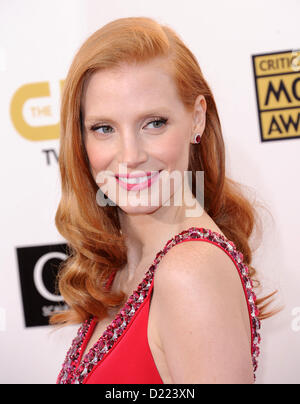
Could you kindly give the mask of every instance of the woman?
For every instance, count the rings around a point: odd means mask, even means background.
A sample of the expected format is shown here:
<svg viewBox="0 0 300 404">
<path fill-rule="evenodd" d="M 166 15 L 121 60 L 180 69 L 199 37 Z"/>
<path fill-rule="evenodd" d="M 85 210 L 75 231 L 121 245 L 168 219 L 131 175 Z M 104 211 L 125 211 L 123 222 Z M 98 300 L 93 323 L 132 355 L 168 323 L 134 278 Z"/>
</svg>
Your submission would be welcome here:
<svg viewBox="0 0 300 404">
<path fill-rule="evenodd" d="M 59 277 L 60 291 L 71 310 L 53 316 L 51 323 L 83 323 L 68 353 L 57 383 L 253 383 L 257 366 L 260 320 L 268 316 L 262 303 L 267 297 L 256 300 L 252 281 L 256 271 L 250 265 L 252 257 L 248 241 L 255 223 L 255 211 L 233 182 L 225 176 L 224 146 L 219 119 L 214 99 L 195 58 L 172 29 L 149 18 L 120 18 L 108 24 L 92 35 L 82 46 L 75 57 L 66 79 L 61 109 L 61 143 L 59 160 L 62 182 L 62 195 L 56 218 L 56 226 L 70 246 L 70 257 L 64 264 Z M 204 208 L 197 198 L 199 185 L 195 173 L 204 171 Z M 165 193 L 166 181 L 175 172 L 181 174 L 182 182 L 170 181 L 170 194 Z M 184 181 L 186 172 L 192 172 L 192 185 L 187 187 Z M 182 203 L 176 204 L 175 199 L 183 194 Z M 143 175 L 139 186 L 136 175 Z M 193 200 L 194 210 L 189 209 Z"/>
</svg>

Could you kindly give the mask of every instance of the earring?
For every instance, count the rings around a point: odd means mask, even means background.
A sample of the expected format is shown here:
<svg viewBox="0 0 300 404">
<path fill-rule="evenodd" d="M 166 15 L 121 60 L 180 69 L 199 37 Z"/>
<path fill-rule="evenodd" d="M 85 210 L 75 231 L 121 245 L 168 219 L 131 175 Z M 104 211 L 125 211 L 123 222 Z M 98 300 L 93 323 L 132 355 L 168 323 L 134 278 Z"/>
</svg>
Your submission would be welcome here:
<svg viewBox="0 0 300 404">
<path fill-rule="evenodd" d="M 200 133 L 197 133 L 194 135 L 193 144 L 197 144 L 200 143 L 201 139 L 201 137 Z"/>
</svg>

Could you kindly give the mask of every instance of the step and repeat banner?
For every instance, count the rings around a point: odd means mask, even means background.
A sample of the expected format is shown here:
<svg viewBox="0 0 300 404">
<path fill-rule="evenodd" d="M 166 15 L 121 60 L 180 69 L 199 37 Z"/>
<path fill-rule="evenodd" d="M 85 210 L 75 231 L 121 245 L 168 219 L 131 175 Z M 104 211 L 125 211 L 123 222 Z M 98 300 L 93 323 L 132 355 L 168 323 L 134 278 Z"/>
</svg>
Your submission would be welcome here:
<svg viewBox="0 0 300 404">
<path fill-rule="evenodd" d="M 48 316 L 64 304 L 62 297 L 57 294 L 55 278 L 59 264 L 67 257 L 66 244 L 55 228 L 54 219 L 60 196 L 60 181 L 57 161 L 59 150 L 59 112 L 62 87 L 72 58 L 84 40 L 92 33 L 111 20 L 131 16 L 148 16 L 175 29 L 197 58 L 204 74 L 214 93 L 222 124 L 227 156 L 226 161 L 228 176 L 245 185 L 249 196 L 267 207 L 259 209 L 264 229 L 263 238 L 252 242 L 257 245 L 253 264 L 257 269 L 266 294 L 277 288 L 279 292 L 272 307 L 283 306 L 281 313 L 263 322 L 261 352 L 257 382 L 262 384 L 273 383 L 300 383 L 300 265 L 299 260 L 300 192 L 299 188 L 300 156 L 300 41 L 299 20 L 300 4 L 298 0 L 274 1 L 213 1 L 190 0 L 184 3 L 180 1 L 113 0 L 109 2 L 101 0 L 26 0 L 2 0 L 0 4 L 0 41 L 1 173 L 0 326 L 0 383 L 54 383 L 69 345 L 77 330 L 77 326 L 58 329 L 48 325 Z"/>
</svg>

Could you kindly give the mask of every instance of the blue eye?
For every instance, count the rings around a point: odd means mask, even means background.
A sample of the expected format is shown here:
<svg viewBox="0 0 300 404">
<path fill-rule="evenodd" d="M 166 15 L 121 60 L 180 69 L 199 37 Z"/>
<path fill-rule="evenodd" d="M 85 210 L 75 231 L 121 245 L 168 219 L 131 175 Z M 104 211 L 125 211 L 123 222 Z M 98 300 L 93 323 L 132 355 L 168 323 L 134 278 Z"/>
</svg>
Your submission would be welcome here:
<svg viewBox="0 0 300 404">
<path fill-rule="evenodd" d="M 167 119 L 163 118 L 158 118 L 160 119 L 156 119 L 148 123 L 147 126 L 150 124 L 163 123 L 163 125 L 165 125 L 167 121 Z M 155 126 L 153 127 L 158 129 L 162 126 L 158 126 L 154 125 Z"/>
<path fill-rule="evenodd" d="M 108 125 L 104 125 L 100 126 L 95 125 L 91 127 L 91 130 L 98 133 L 102 134 L 106 134 L 111 132 L 99 132 L 99 129 L 104 128 L 110 128 L 112 127 Z"/>
</svg>

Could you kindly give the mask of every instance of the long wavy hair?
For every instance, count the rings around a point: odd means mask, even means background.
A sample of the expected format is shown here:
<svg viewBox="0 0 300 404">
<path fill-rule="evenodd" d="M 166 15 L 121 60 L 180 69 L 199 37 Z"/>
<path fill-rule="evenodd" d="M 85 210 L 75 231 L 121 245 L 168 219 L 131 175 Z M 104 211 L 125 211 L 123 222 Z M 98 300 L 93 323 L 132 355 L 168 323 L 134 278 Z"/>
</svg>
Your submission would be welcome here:
<svg viewBox="0 0 300 404">
<path fill-rule="evenodd" d="M 255 277 L 256 271 L 251 265 L 253 252 L 248 241 L 255 228 L 258 229 L 257 238 L 261 233 L 261 221 L 254 206 L 242 192 L 242 185 L 226 177 L 225 172 L 225 150 L 220 121 L 212 92 L 203 75 L 197 60 L 173 29 L 147 17 L 119 18 L 107 24 L 87 39 L 77 53 L 70 67 L 63 89 L 60 124 L 61 130 L 59 160 L 62 193 L 55 219 L 57 229 L 67 242 L 70 257 L 62 263 L 58 277 L 59 290 L 69 307 L 67 311 L 58 313 L 51 317 L 50 324 L 80 323 L 92 316 L 96 316 L 100 319 L 106 315 L 108 307 L 117 307 L 124 301 L 125 295 L 122 291 L 115 293 L 105 288 L 105 284 L 112 272 L 122 269 L 127 262 L 127 251 L 118 216 L 117 206 L 99 206 L 96 201 L 97 185 L 91 173 L 83 139 L 81 105 L 83 87 L 88 77 L 96 71 L 117 67 L 122 63 L 143 63 L 159 57 L 167 62 L 181 99 L 187 110 L 191 111 L 199 94 L 204 95 L 207 105 L 206 126 L 200 143 L 190 147 L 189 163 L 188 170 L 192 172 L 192 192 L 195 197 L 196 171 L 205 171 L 204 191 L 205 203 L 204 208 L 228 239 L 233 241 L 244 257 L 244 262 L 248 267 L 255 287 L 259 287 L 260 283 Z M 265 312 L 270 299 L 276 291 L 257 300 L 261 320 L 273 314 Z"/>
</svg>

